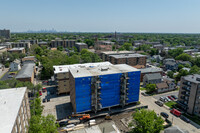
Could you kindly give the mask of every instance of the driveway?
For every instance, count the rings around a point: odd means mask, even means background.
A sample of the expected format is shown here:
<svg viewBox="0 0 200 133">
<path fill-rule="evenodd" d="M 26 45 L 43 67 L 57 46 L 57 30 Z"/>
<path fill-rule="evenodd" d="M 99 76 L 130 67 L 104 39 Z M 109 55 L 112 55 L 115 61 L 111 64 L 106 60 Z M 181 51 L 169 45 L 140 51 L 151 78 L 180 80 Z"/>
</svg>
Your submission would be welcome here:
<svg viewBox="0 0 200 133">
<path fill-rule="evenodd" d="M 156 104 L 155 103 L 156 99 L 152 96 L 146 96 L 140 95 L 140 102 L 145 105 L 148 105 L 148 107 L 150 110 L 154 110 L 157 114 L 160 114 L 162 112 L 166 112 L 169 116 L 169 120 L 172 121 L 173 125 L 175 125 L 179 126 L 179 128 L 188 130 L 191 133 L 200 133 L 200 129 L 198 129 L 189 123 L 184 122 L 184 121 L 177 117 L 171 114 L 170 111 L 163 107 L 161 107 Z"/>
</svg>

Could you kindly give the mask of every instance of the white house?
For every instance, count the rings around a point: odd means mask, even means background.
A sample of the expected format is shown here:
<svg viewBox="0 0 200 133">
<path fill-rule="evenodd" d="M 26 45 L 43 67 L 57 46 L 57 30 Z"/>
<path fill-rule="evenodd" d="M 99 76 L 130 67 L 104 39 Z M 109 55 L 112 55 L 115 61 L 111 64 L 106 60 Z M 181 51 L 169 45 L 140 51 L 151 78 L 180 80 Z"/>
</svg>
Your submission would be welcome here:
<svg viewBox="0 0 200 133">
<path fill-rule="evenodd" d="M 20 60 L 16 60 L 18 59 L 14 60 L 14 61 L 10 63 L 10 71 L 17 71 L 21 69 L 20 62 Z"/>
</svg>

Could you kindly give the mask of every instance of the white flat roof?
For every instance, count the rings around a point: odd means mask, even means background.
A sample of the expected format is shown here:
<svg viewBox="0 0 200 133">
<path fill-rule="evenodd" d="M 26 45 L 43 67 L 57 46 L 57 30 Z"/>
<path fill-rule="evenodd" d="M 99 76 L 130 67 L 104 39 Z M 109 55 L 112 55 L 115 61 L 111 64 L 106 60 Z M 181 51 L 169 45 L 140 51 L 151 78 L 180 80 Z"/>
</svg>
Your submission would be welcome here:
<svg viewBox="0 0 200 133">
<path fill-rule="evenodd" d="M 26 87 L 22 87 L 20 88 L 2 89 L 0 91 L 0 133 L 11 133 L 12 131 L 12 129 L 15 123 L 16 117 L 17 119 L 18 112 L 21 106 L 22 101 L 27 88 Z"/>
<path fill-rule="evenodd" d="M 102 66 L 87 67 L 83 68 L 74 68 L 70 69 L 70 71 L 74 78 L 85 77 L 95 76 L 104 75 L 112 74 L 123 73 L 137 71 L 141 71 L 137 69 L 130 66 L 126 64 L 118 64 L 118 65 Z"/>
<path fill-rule="evenodd" d="M 99 62 L 97 63 L 90 63 L 80 64 L 66 65 L 53 66 L 54 70 L 54 74 L 60 73 L 64 73 L 69 72 L 69 69 L 74 68 L 91 67 L 89 66 L 106 66 L 113 65 L 109 62 Z"/>
<path fill-rule="evenodd" d="M 14 51 L 26 49 L 24 47 L 20 47 L 18 48 L 13 48 L 7 51 Z"/>
</svg>

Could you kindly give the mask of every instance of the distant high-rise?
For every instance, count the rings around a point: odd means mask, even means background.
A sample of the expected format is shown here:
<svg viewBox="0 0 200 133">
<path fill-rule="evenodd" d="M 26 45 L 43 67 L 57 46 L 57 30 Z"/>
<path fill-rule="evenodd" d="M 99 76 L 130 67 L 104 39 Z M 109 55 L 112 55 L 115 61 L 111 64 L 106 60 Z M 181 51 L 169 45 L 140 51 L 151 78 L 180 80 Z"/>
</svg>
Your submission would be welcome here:
<svg viewBox="0 0 200 133">
<path fill-rule="evenodd" d="M 8 39 L 10 38 L 10 30 L 2 29 L 4 30 L 0 30 L 0 37 L 2 37 Z"/>
</svg>

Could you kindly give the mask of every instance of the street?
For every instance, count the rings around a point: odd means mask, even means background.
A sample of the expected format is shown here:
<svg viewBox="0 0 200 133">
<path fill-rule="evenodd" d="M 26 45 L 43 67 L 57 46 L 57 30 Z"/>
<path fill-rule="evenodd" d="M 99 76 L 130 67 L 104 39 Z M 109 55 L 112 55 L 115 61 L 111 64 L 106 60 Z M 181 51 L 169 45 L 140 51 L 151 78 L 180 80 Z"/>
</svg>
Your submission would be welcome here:
<svg viewBox="0 0 200 133">
<path fill-rule="evenodd" d="M 148 107 L 150 110 L 154 110 L 157 114 L 160 114 L 162 112 L 166 112 L 169 116 L 168 120 L 169 118 L 170 122 L 171 120 L 174 126 L 175 125 L 179 126 L 179 128 L 188 130 L 191 133 L 199 133 L 200 131 L 200 129 L 198 129 L 194 126 L 189 123 L 184 122 L 184 121 L 177 117 L 171 114 L 170 111 L 163 107 L 161 107 L 155 104 L 156 99 L 152 96 L 146 96 L 140 95 L 140 102 L 145 105 L 148 105 Z"/>
</svg>

